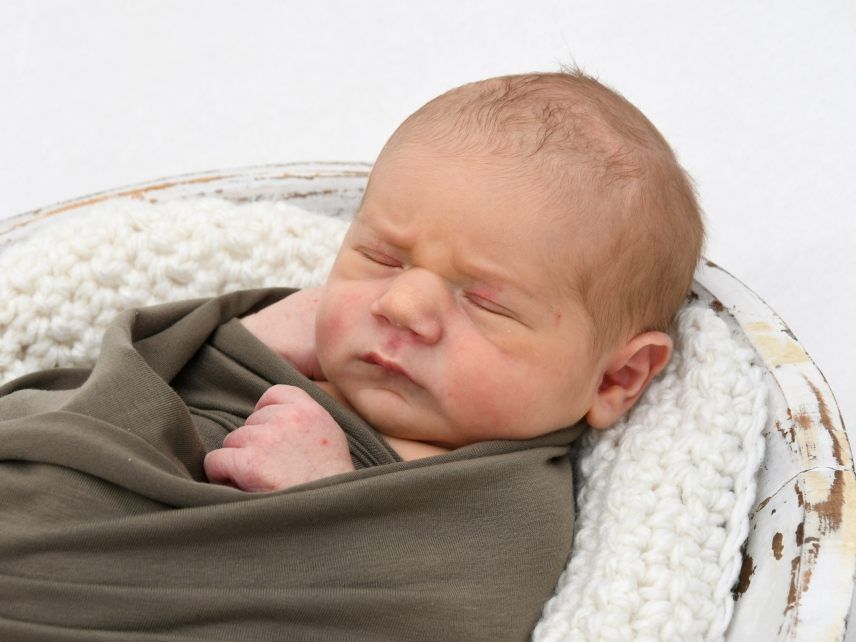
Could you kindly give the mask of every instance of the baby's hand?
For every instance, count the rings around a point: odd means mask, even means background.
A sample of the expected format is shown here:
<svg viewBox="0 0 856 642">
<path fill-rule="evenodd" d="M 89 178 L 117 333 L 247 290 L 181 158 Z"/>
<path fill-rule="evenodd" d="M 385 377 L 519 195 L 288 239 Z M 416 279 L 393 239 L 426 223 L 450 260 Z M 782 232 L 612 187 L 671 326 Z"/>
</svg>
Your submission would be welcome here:
<svg viewBox="0 0 856 642">
<path fill-rule="evenodd" d="M 249 492 L 275 491 L 341 473 L 354 470 L 345 434 L 328 413 L 304 391 L 293 386 L 275 385 L 264 393 L 244 425 L 226 436 L 222 448 L 209 452 L 204 461 L 204 469 L 210 482 L 233 486 Z"/>
<path fill-rule="evenodd" d="M 323 380 L 324 378 L 317 360 L 315 345 L 315 319 L 320 296 L 321 288 L 308 288 L 296 292 L 281 300 L 245 317 L 241 321 L 246 328 L 272 350 L 288 361 L 305 376 L 314 380 Z"/>
</svg>

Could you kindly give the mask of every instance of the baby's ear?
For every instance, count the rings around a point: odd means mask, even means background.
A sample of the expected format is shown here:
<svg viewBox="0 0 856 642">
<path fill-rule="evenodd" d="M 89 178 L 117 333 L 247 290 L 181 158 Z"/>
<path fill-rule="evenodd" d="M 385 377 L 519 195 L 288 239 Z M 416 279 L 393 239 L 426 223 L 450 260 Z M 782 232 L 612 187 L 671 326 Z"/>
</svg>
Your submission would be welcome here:
<svg viewBox="0 0 856 642">
<path fill-rule="evenodd" d="M 642 394 L 652 379 L 666 366 L 672 353 L 673 347 L 671 338 L 665 333 L 657 331 L 649 331 L 638 335 L 613 352 L 604 371 L 592 406 L 586 416 L 587 422 L 593 427 L 599 429 L 607 428 L 613 424 L 632 407 Z"/>
</svg>

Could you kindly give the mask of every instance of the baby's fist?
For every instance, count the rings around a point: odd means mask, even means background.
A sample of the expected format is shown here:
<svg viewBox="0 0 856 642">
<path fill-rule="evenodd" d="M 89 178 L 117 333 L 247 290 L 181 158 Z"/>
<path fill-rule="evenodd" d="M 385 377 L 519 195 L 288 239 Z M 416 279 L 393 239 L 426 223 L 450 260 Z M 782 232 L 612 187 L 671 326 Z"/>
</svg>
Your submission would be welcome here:
<svg viewBox="0 0 856 642">
<path fill-rule="evenodd" d="M 204 469 L 210 482 L 234 486 L 245 491 L 256 492 L 275 491 L 345 472 L 354 470 L 344 432 L 326 411 L 303 390 L 293 386 L 275 385 L 265 392 L 244 425 L 227 435 L 223 443 L 223 448 L 212 451 L 204 458 Z"/>
</svg>

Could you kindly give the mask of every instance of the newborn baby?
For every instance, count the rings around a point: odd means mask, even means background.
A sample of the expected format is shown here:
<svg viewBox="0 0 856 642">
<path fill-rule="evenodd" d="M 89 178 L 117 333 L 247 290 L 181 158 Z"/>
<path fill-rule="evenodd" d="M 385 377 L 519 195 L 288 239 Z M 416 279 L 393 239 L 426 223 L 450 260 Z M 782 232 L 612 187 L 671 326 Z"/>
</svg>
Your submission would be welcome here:
<svg viewBox="0 0 856 642">
<path fill-rule="evenodd" d="M 406 119 L 385 145 L 373 167 L 363 199 L 324 287 L 295 293 L 243 319 L 244 327 L 330 394 L 369 422 L 404 460 L 427 457 L 481 441 L 529 439 L 584 421 L 596 429 L 606 429 L 632 407 L 672 355 L 669 325 L 686 296 L 701 250 L 704 229 L 692 186 L 665 140 L 641 112 L 619 95 L 579 72 L 506 76 L 464 85 L 435 98 Z M 330 415 L 301 389 L 278 384 L 264 394 L 244 426 L 227 435 L 222 448 L 209 452 L 203 466 L 210 481 L 252 491 L 272 491 L 354 469 L 345 435 Z"/>
</svg>

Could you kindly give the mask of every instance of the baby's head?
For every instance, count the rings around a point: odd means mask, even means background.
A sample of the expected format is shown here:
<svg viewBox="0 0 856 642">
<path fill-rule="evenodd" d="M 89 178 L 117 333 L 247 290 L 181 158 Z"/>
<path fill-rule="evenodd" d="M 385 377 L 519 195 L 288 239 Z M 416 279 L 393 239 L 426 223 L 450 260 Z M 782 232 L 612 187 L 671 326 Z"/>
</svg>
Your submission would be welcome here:
<svg viewBox="0 0 856 642">
<path fill-rule="evenodd" d="M 663 137 L 633 105 L 589 77 L 574 72 L 502 77 L 465 85 L 434 99 L 408 118 L 388 141 L 375 163 L 361 207 L 344 241 L 322 296 L 317 322 L 318 358 L 326 377 L 361 415 L 389 436 L 453 447 L 488 439 L 520 439 L 538 436 L 585 419 L 596 428 L 606 428 L 628 411 L 669 358 L 672 347 L 667 331 L 689 288 L 704 234 L 693 189 Z"/>
</svg>

